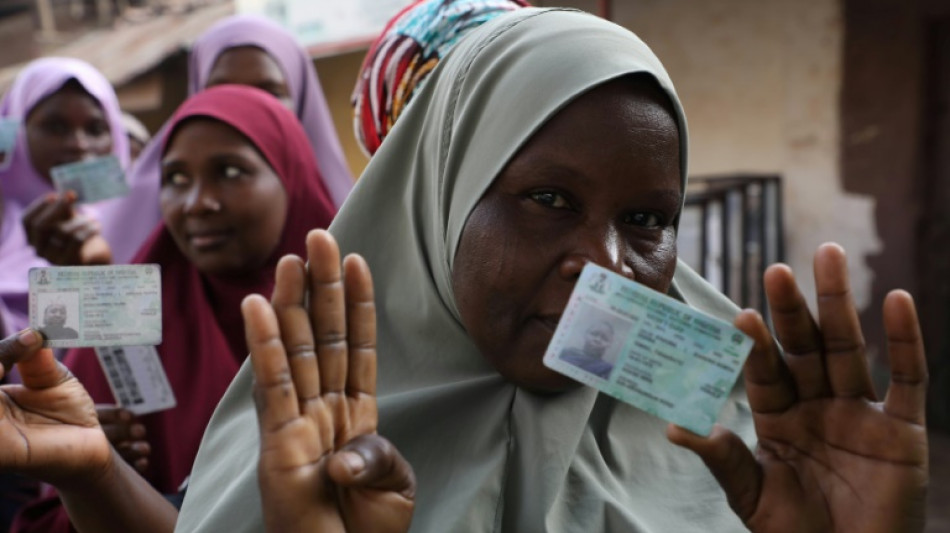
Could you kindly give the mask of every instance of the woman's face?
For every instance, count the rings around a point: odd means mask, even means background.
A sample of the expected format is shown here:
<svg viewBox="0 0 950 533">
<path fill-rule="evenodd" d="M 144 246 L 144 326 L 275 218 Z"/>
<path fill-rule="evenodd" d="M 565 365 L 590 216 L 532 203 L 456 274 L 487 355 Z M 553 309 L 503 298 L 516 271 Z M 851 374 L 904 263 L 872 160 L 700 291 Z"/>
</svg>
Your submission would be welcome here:
<svg viewBox="0 0 950 533">
<path fill-rule="evenodd" d="M 276 61 L 262 49 L 252 46 L 242 46 L 228 49 L 223 52 L 217 57 L 211 70 L 205 88 L 225 84 L 235 84 L 255 87 L 271 94 L 280 100 L 285 107 L 296 113 L 295 107 L 285 75 Z"/>
<path fill-rule="evenodd" d="M 113 150 L 113 140 L 108 120 L 99 102 L 75 82 L 67 82 L 62 88 L 39 102 L 28 114 L 25 121 L 25 131 L 31 162 L 38 173 L 51 183 L 50 171 L 53 167 L 82 160 L 90 157 L 108 155 Z"/>
<path fill-rule="evenodd" d="M 545 124 L 508 163 L 472 211 L 463 230 L 453 266 L 453 288 L 463 324 L 483 355 L 508 381 L 535 391 L 560 391 L 576 386 L 575 382 L 543 366 L 542 358 L 581 271 L 589 260 L 665 294 L 670 286 L 676 263 L 676 229 L 682 201 L 678 128 L 659 89 L 644 81 L 624 79 L 606 83 L 577 98 Z"/>
<path fill-rule="evenodd" d="M 162 183 L 160 201 L 164 222 L 180 250 L 202 273 L 217 275 L 244 275 L 260 269 L 272 255 L 280 240 L 287 214 L 287 196 L 281 181 L 263 156 L 249 140 L 230 126 L 212 119 L 194 118 L 181 125 L 175 133 L 162 161 Z"/>
</svg>

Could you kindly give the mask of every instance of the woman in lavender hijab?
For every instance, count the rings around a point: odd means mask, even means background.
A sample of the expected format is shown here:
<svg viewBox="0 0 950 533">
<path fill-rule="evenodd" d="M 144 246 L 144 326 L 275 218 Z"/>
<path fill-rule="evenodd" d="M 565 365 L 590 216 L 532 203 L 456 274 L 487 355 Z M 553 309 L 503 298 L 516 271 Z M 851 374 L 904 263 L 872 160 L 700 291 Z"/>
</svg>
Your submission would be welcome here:
<svg viewBox="0 0 950 533">
<path fill-rule="evenodd" d="M 271 21 L 254 15 L 237 15 L 221 20 L 194 42 L 189 60 L 188 94 L 192 95 L 210 86 L 225 84 L 240 84 L 254 86 L 274 95 L 296 114 L 303 126 L 317 159 L 318 167 L 335 206 L 340 207 L 353 185 L 353 179 L 346 162 L 316 71 L 308 54 L 285 29 Z M 138 181 L 149 184 L 150 190 L 138 191 L 143 198 L 154 198 L 159 188 L 161 146 L 154 139 L 164 138 L 161 130 L 144 149 L 133 167 L 133 173 Z M 154 205 L 154 221 L 159 221 L 157 201 Z M 134 212 L 128 212 L 130 220 L 140 216 Z"/>
<path fill-rule="evenodd" d="M 117 258 L 133 252 L 139 245 L 114 231 L 117 226 L 141 226 L 132 219 L 116 219 L 112 213 L 128 202 L 127 198 L 108 200 L 92 205 L 74 207 L 71 196 L 55 195 L 50 173 L 51 167 L 93 156 L 114 155 L 124 169 L 128 164 L 128 142 L 122 126 L 118 102 L 112 86 L 94 67 L 77 59 L 50 57 L 34 61 L 20 73 L 0 103 L 0 119 L 19 123 L 13 146 L 6 150 L 4 163 L 0 165 L 0 189 L 3 195 L 3 218 L 0 234 L 0 316 L 4 332 L 9 333 L 25 327 L 27 304 L 27 273 L 30 267 L 49 265 L 41 256 L 78 254 L 78 244 L 100 233 L 110 244 Z M 43 214 L 58 225 L 63 217 L 70 219 L 68 235 L 73 239 L 56 242 L 46 233 L 39 251 L 31 247 L 21 221 L 26 213 L 46 199 L 56 203 L 54 212 Z M 89 263 L 108 261 L 94 253 L 95 246 L 86 248 Z M 133 180 L 130 185 L 136 189 L 139 184 Z"/>
</svg>

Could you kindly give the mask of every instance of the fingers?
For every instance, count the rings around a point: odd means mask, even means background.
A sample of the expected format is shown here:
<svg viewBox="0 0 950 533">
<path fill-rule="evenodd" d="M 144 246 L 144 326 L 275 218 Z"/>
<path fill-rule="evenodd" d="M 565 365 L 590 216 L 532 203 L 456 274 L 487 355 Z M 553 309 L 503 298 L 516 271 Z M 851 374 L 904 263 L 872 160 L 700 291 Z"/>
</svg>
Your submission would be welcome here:
<svg viewBox="0 0 950 533">
<path fill-rule="evenodd" d="M 852 298 L 844 250 L 837 244 L 829 243 L 820 246 L 815 256 L 814 266 L 818 306 L 818 320 L 823 342 L 827 374 L 832 393 L 837 396 L 852 397 L 864 397 L 873 400 L 875 396 L 866 359 L 864 340 L 857 311 Z"/>
<path fill-rule="evenodd" d="M 763 281 L 767 296 L 772 320 L 778 341 L 786 352 L 785 362 L 795 383 L 798 399 L 805 400 L 826 396 L 831 392 L 825 370 L 821 335 L 804 298 L 797 285 L 791 269 L 787 265 L 779 264 L 769 267 L 765 272 Z"/>
<path fill-rule="evenodd" d="M 73 206 L 76 195 L 67 193 L 60 195 L 51 193 L 35 201 L 24 214 L 23 221 L 29 243 L 38 250 L 45 250 L 51 245 L 62 244 L 53 242 L 51 238 L 57 225 L 73 217 Z"/>
<path fill-rule="evenodd" d="M 142 441 L 146 435 L 145 426 L 134 421 L 134 415 L 129 411 L 118 406 L 104 405 L 96 405 L 96 412 L 101 426 L 109 441 L 116 446 L 121 443 L 136 441 Z"/>
<path fill-rule="evenodd" d="M 891 379 L 884 403 L 884 409 L 886 413 L 922 426 L 925 424 L 925 408 L 928 377 L 926 357 L 918 320 L 913 300 L 907 292 L 897 290 L 888 294 L 883 305 L 884 324 L 887 337 L 891 374 Z"/>
<path fill-rule="evenodd" d="M 667 437 L 673 443 L 688 449 L 699 455 L 723 489 L 731 507 L 744 522 L 755 513 L 763 483 L 763 474 L 752 453 L 735 434 L 717 424 L 708 438 L 702 437 L 670 423 L 667 429 Z"/>
<path fill-rule="evenodd" d="M 279 328 L 277 318 L 270 304 L 261 295 L 250 295 L 244 299 L 241 307 L 254 378 L 254 397 L 257 408 L 260 430 L 262 434 L 273 432 L 299 416 L 298 402 Z"/>
<path fill-rule="evenodd" d="M 41 349 L 43 340 L 40 333 L 32 329 L 27 328 L 16 334 L 10 336 L 0 341 L 0 363 L 2 363 L 2 373 L 0 377 L 5 376 L 13 365 L 34 355 Z"/>
<path fill-rule="evenodd" d="M 377 363 L 376 354 L 376 316 L 372 278 L 366 261 L 358 255 L 348 255 L 344 261 L 346 305 L 347 311 L 348 350 L 349 367 L 347 373 L 347 394 L 354 397 L 363 394 L 375 396 Z"/>
<path fill-rule="evenodd" d="M 310 305 L 311 319 L 317 351 L 322 394 L 343 392 L 346 385 L 347 363 L 347 325 L 344 289 L 342 278 L 339 250 L 333 237 L 324 230 L 314 230 L 307 235 L 308 266 L 310 277 Z"/>
<path fill-rule="evenodd" d="M 314 343 L 309 314 L 304 305 L 307 288 L 306 268 L 302 259 L 295 256 L 286 256 L 279 261 L 276 272 L 275 288 L 271 302 L 278 321 L 283 344 L 288 357 L 288 362 L 300 406 L 300 412 L 307 413 L 314 402 L 319 399 L 321 391 L 319 374 Z"/>
<path fill-rule="evenodd" d="M 410 465 L 387 439 L 375 434 L 358 436 L 345 444 L 340 450 L 330 457 L 327 466 L 329 477 L 340 486 L 350 488 L 360 488 L 396 492 L 411 500 L 414 498 L 416 485 L 414 473 Z"/>
<path fill-rule="evenodd" d="M 774 413 L 786 410 L 796 401 L 797 397 L 792 381 L 769 331 L 761 317 L 755 310 L 745 310 L 739 314 L 735 320 L 735 326 L 754 339 L 755 343 L 745 365 L 744 375 L 750 406 L 755 413 Z"/>
<path fill-rule="evenodd" d="M 29 328 L 0 341 L 0 359 L 5 370 L 12 364 L 17 364 L 23 383 L 27 387 L 33 389 L 42 389 L 52 387 L 62 383 L 71 377 L 67 368 L 56 360 L 51 349 L 42 349 L 42 335 L 38 332 Z"/>
</svg>

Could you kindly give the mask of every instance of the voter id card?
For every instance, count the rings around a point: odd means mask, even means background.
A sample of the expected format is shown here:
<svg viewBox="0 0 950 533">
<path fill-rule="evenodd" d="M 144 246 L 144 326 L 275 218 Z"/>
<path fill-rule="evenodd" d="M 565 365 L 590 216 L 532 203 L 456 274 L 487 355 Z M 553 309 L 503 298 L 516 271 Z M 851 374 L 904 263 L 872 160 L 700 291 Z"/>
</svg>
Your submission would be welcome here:
<svg viewBox="0 0 950 533">
<path fill-rule="evenodd" d="M 117 404 L 138 416 L 176 407 L 176 400 L 157 351 L 154 346 L 116 346 L 94 348 Z"/>
<path fill-rule="evenodd" d="M 709 316 L 674 299 L 589 262 L 583 270 L 544 357 L 544 364 L 554 370 L 647 412 L 701 435 L 708 435 L 736 380 L 753 345 L 752 339 L 730 324 Z"/>
<path fill-rule="evenodd" d="M 151 264 L 139 265 L 116 265 L 31 268 L 29 272 L 29 324 L 43 334 L 46 347 L 72 347 L 154 345 L 162 342 L 161 282 L 159 265 Z"/>
<path fill-rule="evenodd" d="M 4 170 L 10 167 L 14 156 L 17 134 L 19 130 L 20 120 L 9 118 L 0 118 L 0 170 Z"/>
<path fill-rule="evenodd" d="M 103 200 L 127 195 L 129 191 L 125 178 L 125 174 L 118 159 L 113 155 L 108 155 L 52 167 L 50 173 L 56 190 L 60 192 L 73 191 L 77 194 L 77 203 L 94 203 Z"/>
</svg>

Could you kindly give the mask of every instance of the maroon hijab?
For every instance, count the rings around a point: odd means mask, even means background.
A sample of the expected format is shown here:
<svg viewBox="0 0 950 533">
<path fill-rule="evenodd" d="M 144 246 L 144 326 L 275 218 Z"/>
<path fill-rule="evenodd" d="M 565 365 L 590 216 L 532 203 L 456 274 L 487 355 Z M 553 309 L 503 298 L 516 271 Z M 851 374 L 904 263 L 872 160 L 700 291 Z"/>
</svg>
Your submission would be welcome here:
<svg viewBox="0 0 950 533">
<path fill-rule="evenodd" d="M 239 303 L 247 294 L 258 293 L 269 296 L 274 286 L 274 272 L 278 259 L 289 252 L 304 256 L 305 235 L 310 229 L 328 227 L 336 210 L 324 186 L 307 136 L 295 115 L 269 94 L 247 86 L 221 85 L 198 93 L 183 103 L 170 121 L 164 149 L 187 120 L 197 117 L 211 118 L 229 125 L 242 134 L 260 151 L 282 181 L 288 198 L 287 216 L 281 237 L 272 256 L 260 270 L 242 278 L 205 275 L 199 272 L 180 251 L 163 223 L 155 229 L 132 262 L 160 264 L 162 273 L 163 341 L 157 348 L 177 400 L 176 408 L 140 417 L 152 449 L 145 476 L 159 491 L 174 493 L 189 474 L 204 430 L 217 404 L 247 354 Z M 69 352 L 64 361 L 86 388 L 96 403 L 116 403 L 94 352 L 90 349 L 74 349 Z M 65 514 L 47 501 L 21 513 L 14 531 L 59 531 Z"/>
</svg>

